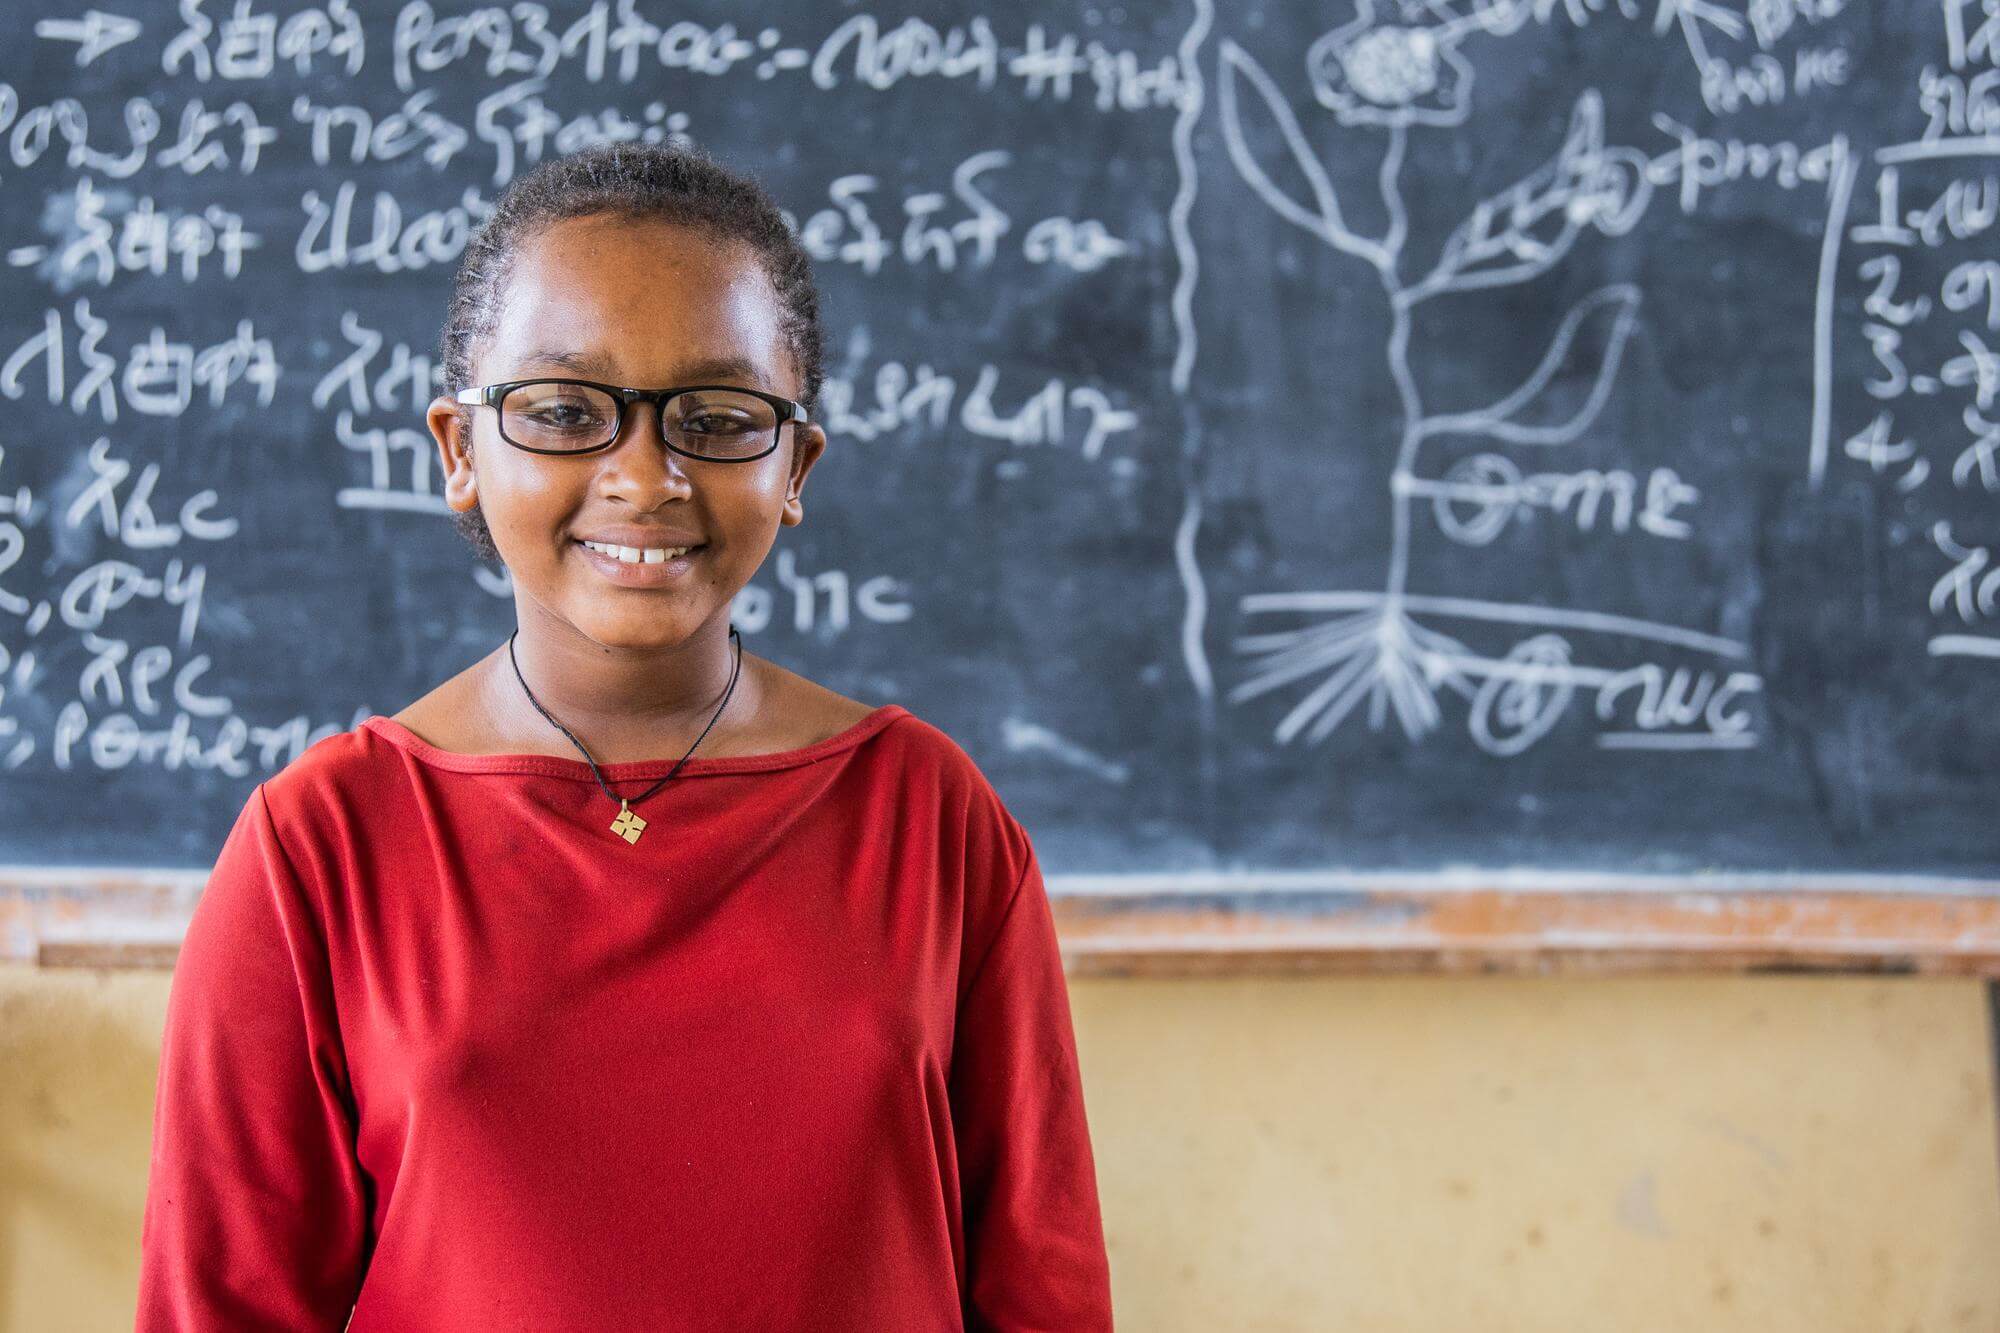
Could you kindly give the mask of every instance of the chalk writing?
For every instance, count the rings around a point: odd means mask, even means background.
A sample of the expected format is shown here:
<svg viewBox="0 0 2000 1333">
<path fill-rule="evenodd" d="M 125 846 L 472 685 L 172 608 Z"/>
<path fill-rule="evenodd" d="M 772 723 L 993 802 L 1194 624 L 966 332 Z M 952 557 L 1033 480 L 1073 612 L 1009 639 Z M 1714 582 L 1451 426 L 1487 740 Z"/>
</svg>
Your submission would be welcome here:
<svg viewBox="0 0 2000 1333">
<path fill-rule="evenodd" d="M 1023 396 L 1000 396 L 1000 370 L 992 364 L 983 365 L 961 393 L 959 377 L 940 374 L 924 363 L 912 369 L 892 360 L 877 367 L 864 400 L 854 378 L 829 376 L 824 389 L 823 419 L 830 433 L 866 441 L 917 427 L 937 431 L 952 422 L 969 435 L 1019 447 L 1068 445 L 1072 440 L 1079 456 L 1091 462 L 1104 456 L 1106 443 L 1137 428 L 1138 414 L 1119 405 L 1101 388 L 1052 377 Z"/>
<path fill-rule="evenodd" d="M 788 626 L 794 633 L 825 638 L 841 635 L 858 619 L 865 624 L 901 624 L 916 614 L 903 583 L 892 576 L 880 575 L 858 580 L 844 570 L 835 568 L 808 575 L 800 572 L 795 553 L 781 548 L 773 557 L 769 583 L 761 573 L 732 602 L 731 619 L 748 635 Z"/>
<path fill-rule="evenodd" d="M 143 415 L 178 418 L 200 401 L 219 408 L 234 395 L 253 392 L 260 406 L 271 403 L 281 371 L 270 340 L 257 334 L 250 319 L 239 321 L 234 336 L 204 347 L 168 337 L 163 327 L 155 326 L 143 341 L 131 343 L 121 355 L 105 351 L 101 345 L 110 325 L 92 313 L 88 299 L 78 299 L 70 312 L 78 333 L 72 353 L 63 311 L 51 307 L 44 312 L 41 329 L 20 341 L 0 365 L 0 394 L 15 400 L 27 392 L 26 378 L 38 363 L 47 400 L 81 416 L 94 410 L 106 423 L 118 421 L 121 406 Z"/>
</svg>

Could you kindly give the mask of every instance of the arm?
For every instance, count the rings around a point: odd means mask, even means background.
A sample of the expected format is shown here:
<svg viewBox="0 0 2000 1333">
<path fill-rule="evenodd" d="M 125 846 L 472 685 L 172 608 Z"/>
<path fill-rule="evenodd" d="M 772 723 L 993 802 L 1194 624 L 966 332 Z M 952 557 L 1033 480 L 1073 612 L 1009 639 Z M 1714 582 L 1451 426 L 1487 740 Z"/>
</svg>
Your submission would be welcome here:
<svg viewBox="0 0 2000 1333">
<path fill-rule="evenodd" d="M 1080 1333 L 1112 1329 L 1109 1272 L 1067 994 L 1053 921 L 1038 863 L 1031 852 L 982 957 L 967 960 L 972 969 L 960 1000 L 949 1084 L 964 1212 L 966 1259 L 966 1327 L 970 1330 L 1053 1330 Z"/>
<path fill-rule="evenodd" d="M 136 1327 L 142 1333 L 223 1329 L 340 1329 L 348 1319 L 366 1266 L 369 1190 L 353 1151 L 353 1118 L 321 924 L 277 836 L 260 784 L 238 817 L 191 919 L 177 962 L 168 1003 L 155 1104 Z"/>
</svg>

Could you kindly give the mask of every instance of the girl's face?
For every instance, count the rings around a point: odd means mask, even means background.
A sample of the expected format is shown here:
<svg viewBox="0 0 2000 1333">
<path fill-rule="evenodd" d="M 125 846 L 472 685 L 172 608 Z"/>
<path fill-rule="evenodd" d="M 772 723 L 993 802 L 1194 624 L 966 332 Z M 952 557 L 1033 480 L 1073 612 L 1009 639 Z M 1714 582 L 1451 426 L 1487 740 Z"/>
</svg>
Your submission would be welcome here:
<svg viewBox="0 0 2000 1333">
<path fill-rule="evenodd" d="M 802 521 L 800 491 L 826 440 L 818 425 L 780 427 L 780 446 L 756 462 L 717 462 L 688 458 L 665 449 L 656 411 L 641 403 L 628 408 L 618 440 L 600 452 L 566 457 L 526 453 L 501 439 L 494 408 L 470 408 L 470 442 L 453 400 L 440 396 L 427 412 L 445 467 L 447 504 L 461 513 L 479 504 L 526 613 L 532 605 L 606 648 L 666 648 L 685 642 L 704 624 L 726 622 L 730 602 L 765 560 L 779 527 Z M 475 354 L 475 384 L 545 376 L 584 378 L 632 388 L 733 384 L 796 399 L 802 387 L 783 329 L 780 300 L 752 250 L 699 230 L 602 214 L 553 224 L 521 244 L 503 287 L 497 327 Z M 635 546 L 695 546 L 680 572 L 645 587 L 621 581 L 580 544 L 585 538 Z"/>
</svg>

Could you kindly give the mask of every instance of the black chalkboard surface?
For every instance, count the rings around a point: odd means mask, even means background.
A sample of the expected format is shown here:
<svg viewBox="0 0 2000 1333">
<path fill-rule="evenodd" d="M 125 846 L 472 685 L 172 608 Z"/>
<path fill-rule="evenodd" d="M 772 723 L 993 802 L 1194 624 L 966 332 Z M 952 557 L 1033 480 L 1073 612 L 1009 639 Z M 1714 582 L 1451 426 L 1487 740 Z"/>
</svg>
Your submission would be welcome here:
<svg viewBox="0 0 2000 1333">
<path fill-rule="evenodd" d="M 398 708 L 496 645 L 512 626 L 507 582 L 451 533 L 421 409 L 436 389 L 435 340 L 453 261 L 499 190 L 536 160 L 603 140 L 685 135 L 770 184 L 815 254 L 830 325 L 829 447 L 806 509 L 736 608 L 748 646 L 865 702 L 901 702 L 962 742 L 1034 835 L 1050 874 L 1218 885 L 1341 869 L 1910 875 L 2000 877 L 2000 16 L 1971 0 L 1333 0 L 1330 4 L 738 5 L 108 1 L 17 20 L 0 77 L 0 864 L 204 868 L 250 789 L 318 738 Z"/>
</svg>

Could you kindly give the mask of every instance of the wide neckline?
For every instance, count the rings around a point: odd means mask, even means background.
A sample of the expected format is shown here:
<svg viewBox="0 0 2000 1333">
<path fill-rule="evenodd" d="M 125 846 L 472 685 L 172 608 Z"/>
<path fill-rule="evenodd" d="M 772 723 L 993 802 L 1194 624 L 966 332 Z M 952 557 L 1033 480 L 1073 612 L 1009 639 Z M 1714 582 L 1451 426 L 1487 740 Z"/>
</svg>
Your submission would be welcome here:
<svg viewBox="0 0 2000 1333">
<path fill-rule="evenodd" d="M 360 725 L 430 767 L 465 773 L 526 773 L 596 783 L 591 767 L 580 757 L 573 759 L 531 754 L 465 754 L 436 748 L 392 717 L 376 714 L 365 719 Z M 847 729 L 806 747 L 751 755 L 689 758 L 678 771 L 681 777 L 765 772 L 805 765 L 857 746 L 908 711 L 899 704 L 879 706 Z M 664 776 L 675 767 L 675 759 L 651 759 L 597 765 L 606 780 L 636 780 Z"/>
</svg>

